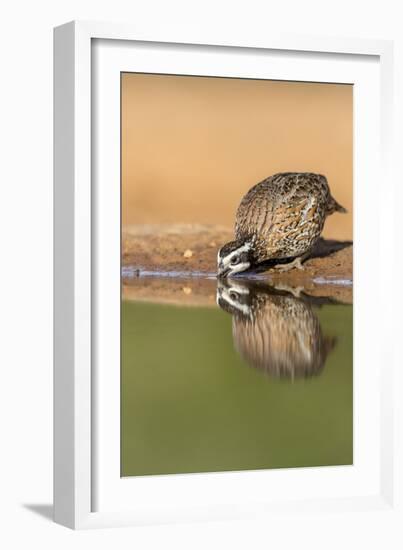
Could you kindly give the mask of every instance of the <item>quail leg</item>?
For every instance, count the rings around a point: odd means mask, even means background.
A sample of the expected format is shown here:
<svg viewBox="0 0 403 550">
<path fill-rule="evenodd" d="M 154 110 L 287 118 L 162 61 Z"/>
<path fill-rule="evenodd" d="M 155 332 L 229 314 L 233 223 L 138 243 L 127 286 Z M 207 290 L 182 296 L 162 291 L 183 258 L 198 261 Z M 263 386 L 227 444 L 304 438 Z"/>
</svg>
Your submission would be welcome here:
<svg viewBox="0 0 403 550">
<path fill-rule="evenodd" d="M 300 298 L 301 297 L 301 293 L 304 291 L 304 287 L 300 286 L 296 287 L 291 287 L 285 284 L 275 284 L 275 288 L 278 290 L 285 291 L 291 294 L 296 298 Z"/>
<path fill-rule="evenodd" d="M 300 270 L 304 270 L 305 269 L 303 265 L 302 266 L 302 261 L 305 260 L 306 256 L 301 256 L 294 259 L 294 260 L 289 263 L 285 264 L 278 264 L 274 266 L 274 269 L 279 272 L 286 272 L 294 268 L 296 268 Z"/>
</svg>

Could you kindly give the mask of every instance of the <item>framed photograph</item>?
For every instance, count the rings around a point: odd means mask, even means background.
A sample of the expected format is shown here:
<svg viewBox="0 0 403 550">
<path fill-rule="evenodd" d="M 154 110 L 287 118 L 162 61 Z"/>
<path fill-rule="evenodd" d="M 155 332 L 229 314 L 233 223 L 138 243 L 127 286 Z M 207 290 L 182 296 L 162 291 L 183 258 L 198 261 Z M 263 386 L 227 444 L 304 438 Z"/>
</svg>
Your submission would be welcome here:
<svg viewBox="0 0 403 550">
<path fill-rule="evenodd" d="M 221 36 L 156 36 L 125 25 L 73 22 L 54 29 L 55 175 L 55 308 L 54 477 L 55 521 L 72 528 L 81 528 L 300 514 L 352 515 L 359 511 L 397 522 L 403 517 L 398 503 L 394 430 L 402 422 L 394 403 L 394 319 L 385 289 L 396 283 L 393 269 L 385 269 L 398 244 L 393 232 L 394 187 L 392 130 L 393 112 L 393 46 L 391 42 L 304 36 L 232 36 L 228 30 Z"/>
</svg>

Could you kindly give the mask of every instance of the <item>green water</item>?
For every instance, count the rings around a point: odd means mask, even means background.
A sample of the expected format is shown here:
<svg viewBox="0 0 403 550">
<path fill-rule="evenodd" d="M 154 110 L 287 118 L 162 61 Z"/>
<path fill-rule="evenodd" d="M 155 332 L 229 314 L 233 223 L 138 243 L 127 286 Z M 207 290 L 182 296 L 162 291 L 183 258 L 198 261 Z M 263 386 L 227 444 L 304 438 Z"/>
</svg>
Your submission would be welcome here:
<svg viewBox="0 0 403 550">
<path fill-rule="evenodd" d="M 121 476 L 159 474 L 351 464 L 353 459 L 352 409 L 353 405 L 352 330 L 352 306 L 342 305 L 311 306 L 323 334 L 334 339 L 335 344 L 318 373 L 299 378 L 275 376 L 268 370 L 256 368 L 240 356 L 234 345 L 231 314 L 217 307 L 188 307 L 122 301 L 121 430 Z M 269 317 L 270 327 L 277 320 Z M 264 353 L 273 353 L 271 348 Z"/>
</svg>

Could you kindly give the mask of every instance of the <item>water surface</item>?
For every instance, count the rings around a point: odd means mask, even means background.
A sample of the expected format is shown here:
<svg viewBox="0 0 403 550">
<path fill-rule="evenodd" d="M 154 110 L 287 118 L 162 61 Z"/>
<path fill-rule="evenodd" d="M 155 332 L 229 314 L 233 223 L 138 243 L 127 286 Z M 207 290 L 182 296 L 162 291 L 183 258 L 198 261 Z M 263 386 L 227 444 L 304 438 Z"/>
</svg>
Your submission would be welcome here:
<svg viewBox="0 0 403 550">
<path fill-rule="evenodd" d="M 288 291 L 271 289 L 266 286 L 240 282 L 218 285 L 216 307 L 198 307 L 130 301 L 122 301 L 121 430 L 121 476 L 352 464 L 352 408 L 353 404 L 352 329 L 352 305 L 333 304 L 331 300 L 294 295 Z"/>
</svg>

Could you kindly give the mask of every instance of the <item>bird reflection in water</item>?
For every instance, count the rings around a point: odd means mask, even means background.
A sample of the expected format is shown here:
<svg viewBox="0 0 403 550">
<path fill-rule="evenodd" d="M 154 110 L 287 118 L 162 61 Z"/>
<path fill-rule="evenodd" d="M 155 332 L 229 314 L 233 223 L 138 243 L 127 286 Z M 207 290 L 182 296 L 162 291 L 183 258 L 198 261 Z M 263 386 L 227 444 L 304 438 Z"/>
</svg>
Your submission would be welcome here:
<svg viewBox="0 0 403 550">
<path fill-rule="evenodd" d="M 336 344 L 336 338 L 323 335 L 318 316 L 317 318 L 312 305 L 326 303 L 327 299 L 315 298 L 292 291 L 272 287 L 261 283 L 230 279 L 217 281 L 217 303 L 224 310 L 232 315 L 233 338 L 235 349 L 248 364 L 275 377 L 292 379 L 309 377 L 321 374 L 328 356 Z"/>
</svg>

